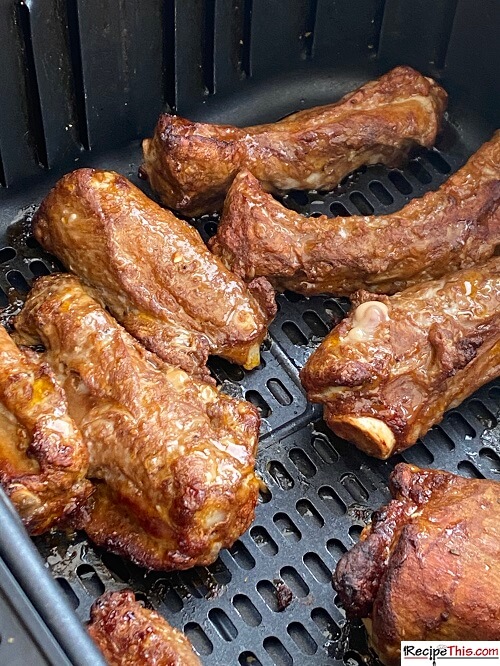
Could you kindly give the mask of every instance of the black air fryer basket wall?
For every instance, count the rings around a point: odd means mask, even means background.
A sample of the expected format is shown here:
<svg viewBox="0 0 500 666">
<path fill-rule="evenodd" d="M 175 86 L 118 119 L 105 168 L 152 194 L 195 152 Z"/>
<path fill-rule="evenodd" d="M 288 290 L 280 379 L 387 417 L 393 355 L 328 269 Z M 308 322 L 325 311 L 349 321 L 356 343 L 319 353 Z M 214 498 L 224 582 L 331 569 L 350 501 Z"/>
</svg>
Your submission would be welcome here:
<svg viewBox="0 0 500 666">
<path fill-rule="evenodd" d="M 63 173 L 85 165 L 117 170 L 148 191 L 136 175 L 140 160 L 140 138 L 151 134 L 158 113 L 167 107 L 194 119 L 241 124 L 275 120 L 292 111 L 335 100 L 348 91 L 399 64 L 408 64 L 439 80 L 451 95 L 445 129 L 435 149 L 418 153 L 402 170 L 371 167 L 351 176 L 330 194 L 292 192 L 284 198 L 285 204 L 306 214 L 385 213 L 398 210 L 411 198 L 439 186 L 500 124 L 500 2 L 494 0 L 165 0 L 0 0 L 0 302 L 5 323 L 19 308 L 33 278 L 59 268 L 55 260 L 40 249 L 29 233 L 29 220 L 40 199 Z M 263 417 L 258 469 L 266 484 L 253 527 L 212 566 L 181 573 L 151 573 L 93 547 L 83 536 L 51 535 L 36 539 L 36 547 L 80 619 L 86 621 L 91 602 L 105 590 L 128 586 L 190 637 L 205 666 L 225 664 L 292 666 L 308 659 L 310 664 L 362 663 L 367 652 L 360 627 L 346 627 L 329 581 L 338 558 L 355 542 L 372 510 L 388 499 L 387 480 L 394 463 L 403 460 L 476 477 L 498 478 L 500 470 L 500 381 L 491 383 L 451 412 L 414 447 L 387 462 L 374 461 L 330 433 L 321 420 L 321 410 L 307 403 L 298 379 L 299 369 L 333 324 L 348 310 L 348 301 L 319 297 L 310 299 L 287 293 L 278 297 L 279 309 L 258 369 L 250 372 L 215 359 L 210 366 L 225 390 L 258 404 Z M 21 535 L 14 574 L 30 600 L 70 654 L 68 644 L 86 640 L 85 633 L 75 639 L 55 584 L 39 590 L 30 566 L 29 543 Z M 205 239 L 215 231 L 217 216 L 207 216 L 194 222 Z M 9 544 L 10 533 L 3 523 L 0 535 L 0 555 Z M 47 663 L 48 646 L 44 658 L 26 657 L 25 664 Z M 9 619 L 5 603 L 0 612 L 0 630 Z M 0 643 L 0 663 L 8 663 L 5 641 Z M 22 621 L 14 629 L 22 640 Z"/>
</svg>

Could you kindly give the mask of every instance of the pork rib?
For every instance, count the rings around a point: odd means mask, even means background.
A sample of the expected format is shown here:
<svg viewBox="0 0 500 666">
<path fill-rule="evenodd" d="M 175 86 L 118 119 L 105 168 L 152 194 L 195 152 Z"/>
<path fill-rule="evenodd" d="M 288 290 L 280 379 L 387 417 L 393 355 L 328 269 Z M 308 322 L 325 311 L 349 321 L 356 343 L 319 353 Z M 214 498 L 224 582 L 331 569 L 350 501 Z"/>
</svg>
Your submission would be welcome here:
<svg viewBox="0 0 500 666">
<path fill-rule="evenodd" d="M 0 325 L 0 482 L 13 503 L 30 534 L 40 534 L 66 521 L 89 496 L 93 486 L 85 479 L 88 465 L 88 451 L 81 434 L 68 412 L 68 405 L 62 389 L 48 365 L 34 352 L 19 349 L 4 328 Z"/>
<path fill-rule="evenodd" d="M 267 331 L 267 325 L 275 312 L 274 293 L 266 280 L 258 280 L 248 286 L 227 270 L 220 260 L 210 253 L 196 230 L 156 204 L 125 178 L 115 173 L 81 168 L 63 177 L 43 201 L 33 220 L 34 235 L 43 247 L 57 256 L 66 267 L 96 289 L 99 298 L 131 334 L 166 361 L 207 378 L 206 360 L 209 354 L 217 354 L 251 369 L 260 363 L 259 347 Z"/>
<path fill-rule="evenodd" d="M 332 430 L 371 455 L 384 459 L 410 446 L 433 425 L 439 422 L 448 408 L 455 406 L 481 386 L 500 374 L 500 257 L 494 257 L 484 264 L 411 287 L 393 296 L 379 296 L 362 291 L 353 295 L 353 308 L 348 317 L 335 327 L 311 356 L 301 372 L 301 379 L 310 400 L 325 404 L 325 420 Z"/>
<path fill-rule="evenodd" d="M 193 122 L 170 114 L 160 115 L 153 138 L 143 141 L 144 162 L 142 168 L 154 190 L 165 205 L 192 216 L 221 209 L 227 191 L 237 172 L 247 168 L 260 180 L 267 191 L 283 191 L 293 189 L 331 189 L 349 173 L 363 165 L 381 163 L 391 166 L 399 166 L 412 146 L 419 145 L 429 147 L 435 142 L 447 101 L 447 94 L 436 82 L 407 67 L 397 67 L 377 80 L 366 84 L 335 103 L 298 112 L 275 123 L 242 128 Z"/>
<path fill-rule="evenodd" d="M 78 279 L 68 274 L 55 274 L 37 280 L 16 322 L 16 329 L 29 343 L 42 342 L 46 349 L 45 358 L 57 375 L 66 393 L 70 413 L 81 430 L 90 454 L 89 477 L 97 487 L 86 511 L 81 512 L 79 524 L 95 542 L 148 568 L 161 569 L 180 569 L 213 562 L 221 548 L 230 546 L 247 528 L 253 519 L 258 492 L 258 482 L 254 473 L 254 460 L 260 421 L 257 410 L 250 403 L 225 396 L 211 384 L 192 378 L 183 370 L 166 364 L 139 344 L 88 294 Z"/>
<path fill-rule="evenodd" d="M 471 266 L 492 256 L 500 242 L 500 130 L 472 156 L 464 166 L 453 175 L 438 189 L 408 203 L 402 210 L 388 215 L 327 218 L 323 216 L 308 218 L 286 208 L 264 191 L 256 179 L 248 172 L 239 173 L 229 191 L 217 233 L 211 240 L 210 247 L 228 267 L 247 281 L 264 276 L 280 291 L 287 289 L 309 295 L 324 293 L 347 296 L 360 288 L 379 293 L 393 293 L 413 284 L 442 275 L 453 270 Z"/>
<path fill-rule="evenodd" d="M 402 640 L 414 641 L 499 640 L 500 630 L 500 483 L 493 481 L 463 478 L 444 471 L 418 468 L 412 465 L 398 464 L 391 476 L 390 487 L 393 500 L 373 514 L 372 523 L 363 530 L 359 541 L 338 563 L 334 577 L 334 584 L 349 618 L 364 618 L 371 642 L 381 661 L 388 666 L 400 665 L 400 644 Z"/>
<path fill-rule="evenodd" d="M 109 666 L 201 666 L 201 663 L 195 654 L 189 640 L 179 630 L 175 629 L 158 613 L 142 606 L 135 598 L 132 591 L 125 590 L 118 592 L 107 592 L 97 599 L 92 606 L 87 630 L 102 652 Z"/>
</svg>

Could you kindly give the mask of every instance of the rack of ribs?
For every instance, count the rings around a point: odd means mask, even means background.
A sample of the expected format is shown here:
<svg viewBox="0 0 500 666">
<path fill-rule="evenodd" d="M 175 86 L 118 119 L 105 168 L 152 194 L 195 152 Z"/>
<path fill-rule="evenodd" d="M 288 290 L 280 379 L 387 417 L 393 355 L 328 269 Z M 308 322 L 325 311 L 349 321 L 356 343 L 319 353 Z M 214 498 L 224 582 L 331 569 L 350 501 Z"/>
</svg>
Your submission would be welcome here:
<svg viewBox="0 0 500 666">
<path fill-rule="evenodd" d="M 82 432 L 90 457 L 88 475 L 96 490 L 74 523 L 85 530 L 95 543 L 151 569 L 181 569 L 214 562 L 221 548 L 228 547 L 245 531 L 253 519 L 259 485 L 254 473 L 254 460 L 260 421 L 257 410 L 250 403 L 225 396 L 212 384 L 193 378 L 181 369 L 166 364 L 139 344 L 90 296 L 77 278 L 68 274 L 54 274 L 37 280 L 15 324 L 18 336 L 29 344 L 42 343 L 46 350 L 44 357 L 58 378 L 67 396 L 69 412 Z"/>
<path fill-rule="evenodd" d="M 440 276 L 447 272 L 471 266 L 492 256 L 500 242 L 500 130 L 472 156 L 464 166 L 453 175 L 438 189 L 410 202 L 399 211 L 388 215 L 308 218 L 286 208 L 264 190 L 255 177 L 247 171 L 239 173 L 229 191 L 217 233 L 210 241 L 210 247 L 230 269 L 247 281 L 264 276 L 280 291 L 287 289 L 309 295 L 324 293 L 347 296 L 360 288 L 379 293 L 393 293 L 413 284 Z"/>
<path fill-rule="evenodd" d="M 500 374 L 500 257 L 494 257 L 484 264 L 411 287 L 393 296 L 375 295 L 362 290 L 353 295 L 353 309 L 347 318 L 335 327 L 311 356 L 301 372 L 301 380 L 311 401 L 323 403 L 325 407 L 324 417 L 329 426 L 336 434 L 354 443 L 368 454 L 384 459 L 409 447 L 433 425 L 440 421 L 447 409 L 455 406 L 480 387 Z"/>
<path fill-rule="evenodd" d="M 40 534 L 69 519 L 81 504 L 85 502 L 92 489 L 91 485 L 86 479 L 88 463 L 88 451 L 79 431 L 70 415 L 64 393 L 50 369 L 35 352 L 19 349 L 4 328 L 0 326 L 0 482 L 13 503 L 30 534 Z"/>
<path fill-rule="evenodd" d="M 387 666 L 400 665 L 400 641 L 405 640 L 448 641 L 465 640 L 499 640 L 500 630 L 500 483 L 493 481 L 463 478 L 445 471 L 418 468 L 412 465 L 398 464 L 391 476 L 390 487 L 393 500 L 373 514 L 372 521 L 362 532 L 359 542 L 340 559 L 334 575 L 334 585 L 349 618 L 363 618 L 372 644 L 380 659 Z"/>
<path fill-rule="evenodd" d="M 169 114 L 160 115 L 153 138 L 143 140 L 144 163 L 141 168 L 162 203 L 187 215 L 194 216 L 221 209 L 227 191 L 238 171 L 248 169 L 260 180 L 267 191 L 285 191 L 293 189 L 331 189 L 347 175 L 363 165 L 381 163 L 390 166 L 400 165 L 412 147 L 418 145 L 429 147 L 435 143 L 447 101 L 447 94 L 436 82 L 407 67 L 397 67 L 377 80 L 366 84 L 335 103 L 297 112 L 278 122 L 243 128 L 194 122 Z"/>
<path fill-rule="evenodd" d="M 132 591 L 124 590 L 119 592 L 107 592 L 97 599 L 91 608 L 90 621 L 87 630 L 102 652 L 109 666 L 202 666 L 186 636 L 174 628 L 158 613 L 143 606 L 136 600 Z"/>
<path fill-rule="evenodd" d="M 125 178 L 113 172 L 81 169 L 64 176 L 46 197 L 33 219 L 33 233 L 43 247 L 57 256 L 66 267 L 96 289 L 96 295 L 126 329 L 149 349 L 168 362 L 207 379 L 209 375 L 205 364 L 209 354 L 217 354 L 251 369 L 260 363 L 260 345 L 267 332 L 267 326 L 275 313 L 274 291 L 264 278 L 248 285 L 228 271 L 219 259 L 209 252 L 196 230 L 156 204 Z"/>
</svg>

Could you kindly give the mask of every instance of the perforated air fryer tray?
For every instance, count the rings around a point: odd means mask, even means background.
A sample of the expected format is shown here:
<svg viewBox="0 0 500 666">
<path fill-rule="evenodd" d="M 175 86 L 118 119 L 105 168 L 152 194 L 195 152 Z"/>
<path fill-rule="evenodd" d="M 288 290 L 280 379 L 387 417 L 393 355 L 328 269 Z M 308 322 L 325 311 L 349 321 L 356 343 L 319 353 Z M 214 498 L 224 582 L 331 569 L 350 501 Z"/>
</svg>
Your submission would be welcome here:
<svg viewBox="0 0 500 666">
<path fill-rule="evenodd" d="M 500 381 L 492 382 L 451 412 L 415 446 L 387 462 L 375 461 L 329 432 L 321 419 L 321 408 L 307 404 L 297 373 L 328 330 L 342 318 L 349 308 L 348 300 L 325 297 L 306 298 L 287 292 L 278 296 L 279 312 L 270 329 L 259 369 L 249 372 L 221 360 L 211 360 L 212 371 L 228 393 L 246 397 L 260 408 L 263 419 L 257 469 L 268 489 L 262 492 L 253 527 L 228 551 L 223 551 L 214 565 L 180 573 L 147 572 L 118 557 L 95 548 L 81 535 L 54 534 L 36 539 L 36 545 L 82 621 L 86 621 L 91 603 L 105 590 L 130 586 L 146 603 L 157 609 L 174 625 L 185 631 L 205 665 L 291 666 L 307 660 L 312 665 L 365 663 L 369 658 L 360 627 L 345 627 L 344 615 L 335 602 L 330 576 L 339 557 L 355 542 L 372 511 L 388 499 L 387 479 L 395 463 L 402 460 L 424 466 L 439 467 L 468 476 L 496 478 L 500 470 L 500 427 L 497 422 L 500 400 Z M 455 128 L 448 124 L 438 149 L 420 152 L 402 171 L 375 166 L 356 173 L 330 194 L 293 192 L 283 198 L 285 204 L 305 214 L 387 213 L 399 209 L 410 199 L 438 186 L 464 162 L 471 150 L 458 141 Z M 22 211 L 1 238 L 0 297 L 6 318 L 19 308 L 33 278 L 59 268 L 56 262 L 36 244 L 28 229 L 33 206 Z M 140 147 L 135 144 L 119 152 L 86 163 L 116 170 L 135 179 Z M 217 218 L 209 215 L 194 222 L 205 239 L 215 231 Z M 51 183 L 35 188 L 33 196 L 37 202 Z"/>
</svg>

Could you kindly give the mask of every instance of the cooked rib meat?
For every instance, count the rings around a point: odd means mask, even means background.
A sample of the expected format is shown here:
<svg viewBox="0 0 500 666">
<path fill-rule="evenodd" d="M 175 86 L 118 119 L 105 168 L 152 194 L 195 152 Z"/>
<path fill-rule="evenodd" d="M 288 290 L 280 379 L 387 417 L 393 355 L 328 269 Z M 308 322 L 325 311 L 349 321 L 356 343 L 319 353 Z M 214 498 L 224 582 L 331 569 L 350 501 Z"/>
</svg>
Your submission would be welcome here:
<svg viewBox="0 0 500 666">
<path fill-rule="evenodd" d="M 228 267 L 246 280 L 266 276 L 277 290 L 287 289 L 306 294 L 330 293 L 338 295 L 349 295 L 360 288 L 381 293 L 393 293 L 418 282 L 440 276 L 452 270 L 469 267 L 492 256 L 500 242 L 500 130 L 471 157 L 465 165 L 438 189 L 408 203 L 401 211 L 387 215 L 340 217 L 330 219 L 325 216 L 307 218 L 285 207 L 264 191 L 256 179 L 248 172 L 240 172 L 230 188 L 217 234 L 211 241 L 211 249 L 220 256 Z"/>
<path fill-rule="evenodd" d="M 208 377 L 205 365 L 208 354 L 217 354 L 251 369 L 259 364 L 259 346 L 265 336 L 267 325 L 275 313 L 274 293 L 266 280 L 258 280 L 248 286 L 232 274 L 208 250 L 196 230 L 150 200 L 126 179 L 113 172 L 80 169 L 62 178 L 44 200 L 33 220 L 34 235 L 43 247 L 57 256 L 66 267 L 97 289 L 100 299 L 127 330 L 167 362 Z"/>
<path fill-rule="evenodd" d="M 275 123 L 242 128 L 193 122 L 167 113 L 160 116 L 153 138 L 143 141 L 144 162 L 142 168 L 152 187 L 165 205 L 193 216 L 220 209 L 227 191 L 237 172 L 244 168 L 250 170 L 268 191 L 284 191 L 294 189 L 331 189 L 348 174 L 363 165 L 379 163 L 396 166 L 402 162 L 411 147 L 417 144 L 430 148 L 435 142 L 447 101 L 447 94 L 436 82 L 407 67 L 397 67 L 377 80 L 369 83 L 342 98 L 339 102 L 298 112 Z"/>
<path fill-rule="evenodd" d="M 201 666 L 201 663 L 195 654 L 189 641 L 183 633 L 175 629 L 158 613 L 143 607 L 135 598 L 132 591 L 107 592 L 95 601 L 91 609 L 88 631 L 101 650 L 109 666 Z"/>
<path fill-rule="evenodd" d="M 394 499 L 373 515 L 373 522 L 364 529 L 359 542 L 339 561 L 334 576 L 334 585 L 349 617 L 364 618 L 373 646 L 382 662 L 388 666 L 400 665 L 400 640 L 499 640 L 500 630 L 500 484 L 494 481 L 466 479 L 444 471 L 420 469 L 412 465 L 398 464 L 391 477 L 390 488 Z"/>
<path fill-rule="evenodd" d="M 66 519 L 86 500 L 92 489 L 91 485 L 85 478 L 88 465 L 88 452 L 81 435 L 75 424 L 68 414 L 67 404 L 62 390 L 48 366 L 42 362 L 36 353 L 19 349 L 4 328 L 0 326 L 0 482 L 10 498 L 29 532 L 34 535 L 40 534 Z"/>
<path fill-rule="evenodd" d="M 212 385 L 190 377 L 184 370 L 168 365 L 142 347 L 89 295 L 75 276 L 58 274 L 38 279 L 16 321 L 16 328 L 28 343 L 42 342 L 47 349 L 46 358 L 63 384 L 71 414 L 82 431 L 90 453 L 89 478 L 95 479 L 96 489 L 86 514 L 81 517 L 81 525 L 95 542 L 146 567 L 154 569 L 180 569 L 213 562 L 221 548 L 230 546 L 247 528 L 253 519 L 259 484 L 254 474 L 254 459 L 259 429 L 259 416 L 252 404 L 223 395 Z"/>
<path fill-rule="evenodd" d="M 301 379 L 310 400 L 325 404 L 325 420 L 335 433 L 353 442 L 364 451 L 379 458 L 385 458 L 410 446 L 434 424 L 440 421 L 446 409 L 457 405 L 479 387 L 500 374 L 500 257 L 495 257 L 482 265 L 412 287 L 391 297 L 374 295 L 363 291 L 354 294 L 352 312 L 325 339 L 309 359 L 301 373 Z"/>
</svg>

